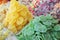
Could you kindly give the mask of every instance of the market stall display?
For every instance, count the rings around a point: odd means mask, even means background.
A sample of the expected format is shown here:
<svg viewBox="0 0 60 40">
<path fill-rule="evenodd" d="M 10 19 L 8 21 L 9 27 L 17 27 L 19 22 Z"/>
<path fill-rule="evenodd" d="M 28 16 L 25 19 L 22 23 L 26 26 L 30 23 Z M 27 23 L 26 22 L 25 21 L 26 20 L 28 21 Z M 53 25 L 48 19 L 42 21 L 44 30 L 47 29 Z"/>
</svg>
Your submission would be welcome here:
<svg viewBox="0 0 60 40">
<path fill-rule="evenodd" d="M 0 0 L 0 40 L 60 40 L 60 0 Z"/>
</svg>

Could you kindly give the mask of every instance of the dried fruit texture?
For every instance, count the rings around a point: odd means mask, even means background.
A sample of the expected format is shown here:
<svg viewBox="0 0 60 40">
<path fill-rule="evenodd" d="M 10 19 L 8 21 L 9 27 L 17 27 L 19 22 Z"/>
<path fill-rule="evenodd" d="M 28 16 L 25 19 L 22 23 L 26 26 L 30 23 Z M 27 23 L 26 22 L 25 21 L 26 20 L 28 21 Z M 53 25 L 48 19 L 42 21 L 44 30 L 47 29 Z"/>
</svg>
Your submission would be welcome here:
<svg viewBox="0 0 60 40">
<path fill-rule="evenodd" d="M 51 12 L 53 9 L 55 4 L 59 2 L 60 2 L 60 0 L 31 0 L 33 1 L 29 0 L 19 0 L 20 3 L 21 1 L 21 3 L 26 5 L 29 9 L 30 12 L 35 16 L 46 15 L 46 14 Z"/>
<path fill-rule="evenodd" d="M 28 7 L 30 11 L 31 12 L 32 12 L 34 16 L 46 15 L 46 14 L 51 12 L 53 10 L 54 6 L 58 1 L 59 3 L 59 0 L 31 0 L 33 1 L 27 0 L 29 1 L 22 1 L 23 4 L 27 5 L 28 3 Z"/>
<path fill-rule="evenodd" d="M 46 15 L 46 14 L 51 12 L 52 11 L 54 6 L 57 1 L 58 0 L 39 0 L 41 1 L 37 2 L 36 3 L 34 6 L 33 11 L 33 15 L 38 16 L 42 15 Z"/>
<path fill-rule="evenodd" d="M 19 4 L 16 0 L 11 0 L 9 9 L 7 13 L 6 17 L 4 21 L 4 25 L 13 32 L 16 33 L 22 29 L 33 17 L 31 13 L 29 12 L 27 7 L 24 5 Z"/>
<path fill-rule="evenodd" d="M 60 1 L 59 3 L 55 3 L 57 4 L 55 5 L 53 10 L 51 14 L 52 14 L 53 17 L 59 20 L 60 20 Z"/>
<path fill-rule="evenodd" d="M 58 21 L 52 17 L 52 16 L 48 14 L 49 15 L 43 16 L 45 15 L 42 15 L 38 17 L 36 17 L 31 21 L 30 22 L 27 26 L 26 24 L 26 27 L 21 30 L 23 31 L 19 31 L 21 32 L 16 35 L 19 40 L 60 40 L 60 24 L 58 24 Z"/>
</svg>

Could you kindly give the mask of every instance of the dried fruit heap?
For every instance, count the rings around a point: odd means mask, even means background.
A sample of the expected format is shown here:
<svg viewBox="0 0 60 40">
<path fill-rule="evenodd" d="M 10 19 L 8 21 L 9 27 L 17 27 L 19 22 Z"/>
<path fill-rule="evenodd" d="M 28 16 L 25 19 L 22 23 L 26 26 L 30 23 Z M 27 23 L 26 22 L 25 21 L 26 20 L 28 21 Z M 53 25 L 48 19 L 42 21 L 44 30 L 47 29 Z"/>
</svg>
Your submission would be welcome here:
<svg viewBox="0 0 60 40">
<path fill-rule="evenodd" d="M 21 30 L 19 34 L 17 34 L 17 38 L 20 40 L 60 40 L 60 24 L 57 23 L 59 22 L 50 15 L 45 15 L 47 16 L 42 15 L 38 17 L 37 17 L 34 19 L 27 25 L 25 26 L 27 27 L 23 28 L 22 32 Z"/>
<path fill-rule="evenodd" d="M 5 27 L 6 27 L 15 33 L 16 33 L 20 30 L 33 18 L 32 14 L 28 11 L 28 8 L 24 5 L 19 4 L 16 0 L 11 0 L 9 10 L 8 11 L 5 19 L 4 22 Z"/>
</svg>

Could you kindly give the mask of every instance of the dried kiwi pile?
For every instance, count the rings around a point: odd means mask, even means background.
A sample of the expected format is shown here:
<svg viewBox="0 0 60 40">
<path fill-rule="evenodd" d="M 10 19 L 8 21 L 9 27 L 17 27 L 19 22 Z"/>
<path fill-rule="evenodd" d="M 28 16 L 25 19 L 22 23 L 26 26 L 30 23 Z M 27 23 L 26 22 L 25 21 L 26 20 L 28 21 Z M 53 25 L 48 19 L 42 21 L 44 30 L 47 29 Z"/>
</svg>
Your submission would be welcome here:
<svg viewBox="0 0 60 40">
<path fill-rule="evenodd" d="M 30 23 L 23 28 L 20 33 L 16 35 L 17 37 L 17 39 L 22 40 L 60 40 L 60 24 L 58 24 L 58 20 L 55 19 L 50 15 L 49 14 L 45 16 L 43 15 L 40 16 L 35 18 L 31 21 L 30 22 Z"/>
</svg>

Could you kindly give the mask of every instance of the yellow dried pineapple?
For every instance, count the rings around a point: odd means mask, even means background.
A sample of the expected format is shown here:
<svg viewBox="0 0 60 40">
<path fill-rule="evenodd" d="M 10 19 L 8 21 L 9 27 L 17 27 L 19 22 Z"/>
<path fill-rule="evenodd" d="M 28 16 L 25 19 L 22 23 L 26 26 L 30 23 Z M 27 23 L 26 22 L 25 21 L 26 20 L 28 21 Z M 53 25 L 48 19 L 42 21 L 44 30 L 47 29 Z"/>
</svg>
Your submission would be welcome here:
<svg viewBox="0 0 60 40">
<path fill-rule="evenodd" d="M 11 0 L 10 2 L 10 6 L 5 19 L 3 22 L 5 26 L 13 32 L 16 33 L 22 29 L 32 18 L 33 20 L 33 17 L 31 13 L 29 12 L 28 8 L 24 5 L 19 4 L 16 0 Z"/>
</svg>

